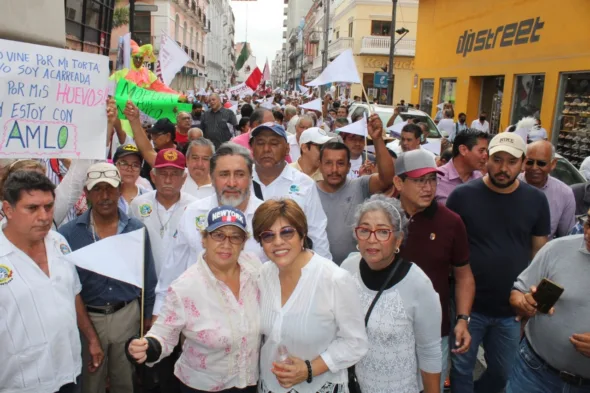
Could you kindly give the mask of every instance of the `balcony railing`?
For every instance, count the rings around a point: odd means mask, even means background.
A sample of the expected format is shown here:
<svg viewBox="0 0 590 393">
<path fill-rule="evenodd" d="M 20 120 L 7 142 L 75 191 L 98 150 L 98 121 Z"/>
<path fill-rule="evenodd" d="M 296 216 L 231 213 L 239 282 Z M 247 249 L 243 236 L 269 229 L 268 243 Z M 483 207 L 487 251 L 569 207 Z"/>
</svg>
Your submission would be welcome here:
<svg viewBox="0 0 590 393">
<path fill-rule="evenodd" d="M 328 50 L 329 58 L 332 59 L 336 57 L 344 51 L 349 48 L 353 48 L 354 39 L 351 37 L 342 37 L 333 42 L 329 44 Z"/>
<path fill-rule="evenodd" d="M 360 54 L 375 55 L 389 55 L 390 51 L 391 38 L 388 36 L 366 36 L 362 38 Z M 396 44 L 394 53 L 395 55 L 406 56 L 415 56 L 415 52 L 416 40 L 402 39 Z"/>
</svg>

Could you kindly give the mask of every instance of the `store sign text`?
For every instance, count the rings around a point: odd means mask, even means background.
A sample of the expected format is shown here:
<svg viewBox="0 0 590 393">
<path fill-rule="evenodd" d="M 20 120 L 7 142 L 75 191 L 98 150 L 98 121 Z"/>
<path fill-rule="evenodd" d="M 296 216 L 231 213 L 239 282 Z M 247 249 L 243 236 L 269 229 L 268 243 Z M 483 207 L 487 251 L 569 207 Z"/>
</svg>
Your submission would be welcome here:
<svg viewBox="0 0 590 393">
<path fill-rule="evenodd" d="M 499 26 L 495 29 L 487 29 L 476 32 L 465 30 L 464 34 L 460 36 L 457 45 L 456 54 L 462 54 L 464 58 L 468 53 L 494 49 L 499 41 L 499 47 L 511 47 L 509 46 L 538 42 L 540 39 L 539 31 L 544 27 L 545 22 L 541 21 L 541 17 L 536 17 L 509 24 Z"/>
</svg>

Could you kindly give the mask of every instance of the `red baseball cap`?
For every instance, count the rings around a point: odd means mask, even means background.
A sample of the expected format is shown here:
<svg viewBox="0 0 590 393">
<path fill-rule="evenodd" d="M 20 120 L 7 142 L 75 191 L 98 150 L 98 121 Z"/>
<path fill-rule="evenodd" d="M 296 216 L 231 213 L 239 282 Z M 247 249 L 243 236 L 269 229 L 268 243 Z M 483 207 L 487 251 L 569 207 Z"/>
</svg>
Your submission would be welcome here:
<svg viewBox="0 0 590 393">
<path fill-rule="evenodd" d="M 179 151 L 173 148 L 163 149 L 158 152 L 155 161 L 154 168 L 162 168 L 171 167 L 181 169 L 185 169 L 186 163 L 186 159 L 184 155 Z"/>
</svg>

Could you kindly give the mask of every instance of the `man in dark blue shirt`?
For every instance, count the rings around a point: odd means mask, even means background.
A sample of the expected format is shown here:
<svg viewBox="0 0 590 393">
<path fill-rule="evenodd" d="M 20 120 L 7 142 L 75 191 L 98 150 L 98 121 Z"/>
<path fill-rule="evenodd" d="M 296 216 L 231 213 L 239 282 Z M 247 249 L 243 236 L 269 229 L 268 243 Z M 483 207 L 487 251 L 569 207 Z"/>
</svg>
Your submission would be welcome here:
<svg viewBox="0 0 590 393">
<path fill-rule="evenodd" d="M 125 393 L 133 391 L 132 377 L 133 369 L 126 357 L 124 347 L 128 338 L 139 333 L 140 327 L 140 305 L 141 289 L 127 283 L 98 274 L 81 268 L 77 268 L 82 286 L 81 295 L 89 318 L 96 332 L 106 359 L 98 368 L 82 368 L 82 384 L 87 392 L 104 391 L 108 374 L 111 393 Z M 102 162 L 95 164 L 88 168 L 85 191 L 92 208 L 76 219 L 62 226 L 59 231 L 66 239 L 74 251 L 108 237 L 135 231 L 145 227 L 140 221 L 134 218 L 130 218 L 118 208 L 121 178 L 117 169 L 114 165 Z M 144 250 L 145 278 L 144 321 L 146 321 L 145 332 L 149 329 L 155 297 L 155 289 L 157 281 L 149 237 L 146 230 Z M 92 355 L 87 342 L 83 342 L 83 362 L 88 365 Z M 116 263 L 125 264 L 124 258 Z M 89 319 L 77 317 L 79 321 Z"/>
<path fill-rule="evenodd" d="M 470 252 L 470 261 L 476 285 L 476 289 L 471 318 L 467 318 L 472 339 L 470 349 L 464 354 L 452 354 L 451 381 L 454 393 L 496 393 L 503 390 L 516 358 L 520 336 L 520 325 L 509 302 L 512 286 L 521 272 L 525 270 L 534 256 L 547 241 L 550 230 L 550 213 L 547 199 L 541 191 L 518 180 L 526 150 L 525 142 L 517 134 L 504 132 L 495 136 L 489 145 L 488 173 L 482 178 L 470 181 L 459 186 L 449 195 L 447 206 L 461 217 L 467 230 Z M 485 350 L 487 369 L 477 381 L 473 382 L 473 374 L 478 348 L 482 342 Z"/>
</svg>

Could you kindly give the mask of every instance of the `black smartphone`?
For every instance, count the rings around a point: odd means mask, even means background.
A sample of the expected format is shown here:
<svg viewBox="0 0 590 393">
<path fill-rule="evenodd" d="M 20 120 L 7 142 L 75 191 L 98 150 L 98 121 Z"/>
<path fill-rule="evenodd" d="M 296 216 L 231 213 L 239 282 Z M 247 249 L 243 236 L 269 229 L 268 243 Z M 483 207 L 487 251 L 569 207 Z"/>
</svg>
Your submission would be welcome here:
<svg viewBox="0 0 590 393">
<path fill-rule="evenodd" d="M 564 291 L 564 288 L 555 283 L 550 280 L 543 278 L 539 284 L 538 284 L 536 292 L 532 295 L 534 299 L 537 303 L 537 310 L 542 313 L 547 314 L 550 310 L 556 303 Z"/>
</svg>

